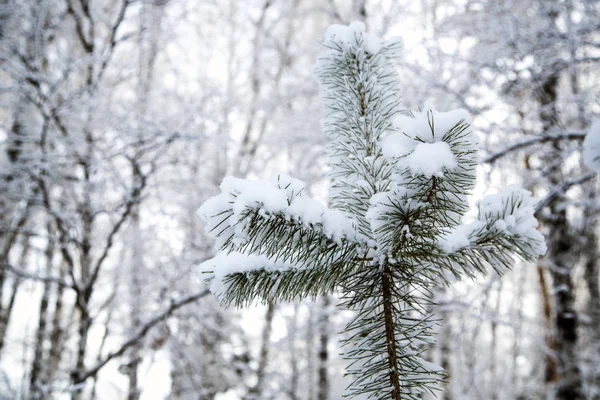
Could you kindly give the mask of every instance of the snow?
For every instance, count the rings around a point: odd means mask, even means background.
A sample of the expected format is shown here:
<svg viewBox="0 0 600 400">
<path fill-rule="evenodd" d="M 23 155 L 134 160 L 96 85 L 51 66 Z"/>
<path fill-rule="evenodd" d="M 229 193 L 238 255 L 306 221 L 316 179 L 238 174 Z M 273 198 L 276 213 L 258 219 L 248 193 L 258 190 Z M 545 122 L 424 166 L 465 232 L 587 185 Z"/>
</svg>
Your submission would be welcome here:
<svg viewBox="0 0 600 400">
<path fill-rule="evenodd" d="M 324 37 L 324 45 L 332 47 L 340 46 L 344 49 L 358 48 L 362 48 L 368 53 L 373 55 L 379 53 L 384 44 L 377 36 L 365 32 L 365 26 L 363 22 L 357 21 L 347 26 L 345 25 L 333 24 L 326 30 Z"/>
<path fill-rule="evenodd" d="M 440 248 L 445 252 L 449 254 L 453 253 L 461 249 L 471 245 L 471 240 L 470 238 L 473 233 L 483 228 L 486 224 L 481 221 L 475 221 L 471 223 L 460 225 L 454 228 L 440 239 L 438 243 Z"/>
<path fill-rule="evenodd" d="M 437 176 L 442 177 L 445 171 L 452 170 L 457 167 L 457 161 L 448 143 L 442 142 L 434 143 L 420 143 L 415 148 L 403 161 L 406 167 L 411 171 L 413 175 L 423 175 L 427 177 Z"/>
<path fill-rule="evenodd" d="M 584 140 L 583 145 L 583 155 L 584 163 L 590 168 L 600 173 L 600 120 L 595 120 L 592 124 Z"/>
<path fill-rule="evenodd" d="M 395 117 L 392 130 L 379 143 L 383 156 L 393 162 L 399 170 L 408 169 L 413 176 L 418 175 L 442 177 L 444 173 L 455 169 L 459 165 L 455 151 L 463 151 L 475 150 L 477 141 L 474 134 L 469 130 L 465 136 L 460 138 L 460 143 L 450 143 L 455 139 L 446 135 L 454 127 L 461 122 L 470 124 L 471 118 L 465 110 L 460 109 L 443 112 L 430 109 L 422 112 L 414 112 L 413 116 L 399 115 Z"/>
<path fill-rule="evenodd" d="M 255 211 L 267 219 L 274 216 L 280 216 L 289 221 L 293 221 L 301 224 L 308 229 L 319 230 L 327 237 L 338 243 L 345 239 L 358 241 L 359 237 L 355 223 L 339 210 L 329 209 L 316 200 L 304 196 L 304 184 L 300 181 L 283 174 L 280 174 L 270 181 L 254 181 L 230 177 L 226 177 L 220 186 L 221 194 L 213 197 L 205 202 L 197 212 L 205 223 L 207 233 L 217 241 L 218 248 L 222 248 L 231 236 L 235 245 L 245 244 L 248 239 L 247 235 L 248 213 Z"/>
<path fill-rule="evenodd" d="M 296 266 L 285 263 L 276 263 L 262 255 L 247 255 L 237 252 L 219 253 L 214 257 L 200 264 L 199 268 L 201 272 L 212 274 L 209 290 L 219 298 L 222 298 L 230 286 L 225 282 L 225 278 L 229 275 L 237 273 L 247 273 L 261 270 L 269 272 L 280 271 L 285 271 L 298 268 Z"/>
<path fill-rule="evenodd" d="M 463 109 L 456 109 L 443 112 L 432 109 L 428 109 L 423 111 L 412 111 L 413 116 L 397 115 L 394 119 L 393 124 L 395 128 L 408 135 L 409 137 L 427 142 L 441 141 L 444 135 L 460 122 L 463 121 L 468 124 L 472 124 L 472 119 L 469 113 Z"/>
<path fill-rule="evenodd" d="M 524 241 L 528 244 L 526 248 L 528 257 L 534 258 L 545 254 L 547 248 L 542 233 L 537 229 L 538 222 L 534 215 L 535 206 L 537 201 L 533 198 L 530 192 L 512 184 L 503 192 L 487 196 L 478 202 L 478 215 L 477 220 L 454 228 L 441 238 L 438 243 L 439 247 L 447 253 L 452 253 L 469 246 L 479 238 L 488 233 L 503 235 Z"/>
</svg>

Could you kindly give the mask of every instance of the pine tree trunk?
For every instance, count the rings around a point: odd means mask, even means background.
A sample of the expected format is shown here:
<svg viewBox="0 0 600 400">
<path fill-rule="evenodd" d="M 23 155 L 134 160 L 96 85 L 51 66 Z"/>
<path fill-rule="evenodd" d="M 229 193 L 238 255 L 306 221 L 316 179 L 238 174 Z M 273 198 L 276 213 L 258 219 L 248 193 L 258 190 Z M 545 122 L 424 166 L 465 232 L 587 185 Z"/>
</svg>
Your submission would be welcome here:
<svg viewBox="0 0 600 400">
<path fill-rule="evenodd" d="M 401 392 L 397 358 L 396 350 L 395 327 L 395 322 L 393 316 L 393 299 L 392 290 L 393 282 L 392 273 L 386 262 L 382 274 L 383 308 L 385 323 L 385 332 L 387 348 L 387 355 L 389 370 L 389 377 L 391 389 L 391 396 L 392 400 L 401 400 Z"/>
</svg>

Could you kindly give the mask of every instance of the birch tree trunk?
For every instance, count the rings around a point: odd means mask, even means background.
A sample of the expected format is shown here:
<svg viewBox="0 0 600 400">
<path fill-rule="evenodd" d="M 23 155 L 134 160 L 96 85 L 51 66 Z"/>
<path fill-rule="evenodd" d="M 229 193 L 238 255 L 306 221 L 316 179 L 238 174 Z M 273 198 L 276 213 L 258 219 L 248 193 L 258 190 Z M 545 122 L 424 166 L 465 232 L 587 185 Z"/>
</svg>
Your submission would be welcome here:
<svg viewBox="0 0 600 400">
<path fill-rule="evenodd" d="M 34 353 L 31 366 L 29 391 L 31 399 L 43 398 L 44 391 L 40 389 L 40 381 L 43 365 L 45 364 L 44 353 L 44 346 L 47 336 L 48 309 L 50 292 L 51 291 L 50 282 L 46 281 L 43 286 L 43 291 L 39 309 L 38 323 L 34 348 Z M 52 227 L 48 224 L 47 233 L 48 231 L 48 241 L 45 253 L 46 271 L 47 276 L 51 276 L 53 272 L 53 267 L 54 245 Z"/>
<path fill-rule="evenodd" d="M 269 357 L 269 352 L 271 345 L 271 337 L 273 320 L 276 307 L 274 303 L 270 302 L 267 307 L 264 327 L 262 332 L 261 345 L 259 356 L 258 365 L 256 372 L 256 384 L 250 388 L 246 397 L 247 400 L 259 400 L 263 394 L 265 378 Z"/>
<path fill-rule="evenodd" d="M 320 318 L 318 326 L 319 326 L 319 355 L 318 359 L 319 363 L 318 370 L 318 387 L 317 400 L 329 400 L 329 383 L 328 368 L 329 352 L 328 348 L 329 340 L 329 309 L 330 301 L 328 296 L 324 296 L 323 298 Z"/>
<path fill-rule="evenodd" d="M 551 275 L 555 306 L 556 354 L 558 361 L 558 381 L 556 389 L 556 400 L 583 400 L 582 379 L 577 355 L 578 327 L 578 315 L 575 309 L 575 291 L 572 274 L 576 261 L 577 243 L 572 234 L 569 222 L 567 218 L 567 204 L 564 198 L 559 198 L 550 205 L 551 220 L 545 222 L 549 232 L 547 240 L 548 249 L 547 258 L 550 264 L 549 269 Z M 558 96 L 558 87 L 559 79 L 558 75 L 550 75 L 539 88 L 540 118 L 543 124 L 544 133 L 549 134 L 559 128 L 558 124 L 559 118 L 556 107 Z M 552 167 L 548 174 L 548 179 L 551 187 L 559 187 L 565 180 L 562 163 L 555 163 L 562 157 L 561 144 L 558 140 L 551 145 L 553 149 L 546 157 L 547 164 Z"/>
</svg>

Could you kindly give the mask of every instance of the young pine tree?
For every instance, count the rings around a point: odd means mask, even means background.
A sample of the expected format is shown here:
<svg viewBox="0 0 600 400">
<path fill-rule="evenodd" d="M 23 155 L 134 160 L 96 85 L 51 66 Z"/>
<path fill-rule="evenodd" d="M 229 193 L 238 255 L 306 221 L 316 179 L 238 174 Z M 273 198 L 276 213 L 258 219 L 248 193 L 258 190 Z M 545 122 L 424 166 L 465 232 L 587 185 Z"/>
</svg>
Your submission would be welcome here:
<svg viewBox="0 0 600 400">
<path fill-rule="evenodd" d="M 198 210 L 219 250 L 218 255 L 202 266 L 211 273 L 211 289 L 226 305 L 243 306 L 256 301 L 284 301 L 338 292 L 344 307 L 355 311 L 355 316 L 346 327 L 345 356 L 350 362 L 346 372 L 354 378 L 346 396 L 379 399 L 416 399 L 423 390 L 433 390 L 444 376 L 442 370 L 419 357 L 426 344 L 432 340 L 430 317 L 426 311 L 431 303 L 429 286 L 492 269 L 500 271 L 513 265 L 515 255 L 528 261 L 546 252 L 543 237 L 536 229 L 538 223 L 533 216 L 533 200 L 528 192 L 515 187 L 480 200 L 475 220 L 461 226 L 461 219 L 468 209 L 467 197 L 475 184 L 476 144 L 467 113 L 459 110 L 444 113 L 431 110 L 409 113 L 401 108 L 399 81 L 394 65 L 402 46 L 397 40 L 383 41 L 365 32 L 362 22 L 347 26 L 333 25 L 327 31 L 322 44 L 325 49 L 315 66 L 315 74 L 322 86 L 326 108 L 325 131 L 329 139 L 328 151 L 330 170 L 330 209 L 304 195 L 304 185 L 299 181 L 281 174 L 268 183 L 226 177 L 221 186 L 221 194 L 209 200 Z"/>
</svg>

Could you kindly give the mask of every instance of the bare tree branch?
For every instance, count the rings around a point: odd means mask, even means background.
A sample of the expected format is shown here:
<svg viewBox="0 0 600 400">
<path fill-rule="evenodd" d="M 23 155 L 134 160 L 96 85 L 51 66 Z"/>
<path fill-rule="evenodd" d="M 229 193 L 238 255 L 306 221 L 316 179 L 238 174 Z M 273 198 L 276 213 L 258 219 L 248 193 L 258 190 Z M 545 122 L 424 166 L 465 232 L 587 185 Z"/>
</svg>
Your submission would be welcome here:
<svg viewBox="0 0 600 400">
<path fill-rule="evenodd" d="M 547 206 L 553 202 L 557 198 L 565 193 L 568 189 L 572 187 L 586 182 L 596 177 L 598 175 L 594 170 L 593 172 L 589 172 L 575 179 L 566 181 L 559 187 L 553 190 L 543 199 L 538 203 L 535 209 L 535 217 L 539 216 L 543 208 Z"/>
<path fill-rule="evenodd" d="M 145 337 L 146 334 L 156 325 L 168 317 L 178 309 L 188 304 L 192 303 L 209 294 L 208 288 L 200 291 L 173 302 L 169 307 L 149 320 L 141 326 L 139 330 L 127 340 L 116 350 L 110 353 L 95 365 L 83 373 L 75 376 L 74 381 L 75 384 L 83 383 L 87 379 L 96 375 L 109 361 L 122 355 L 129 348 Z"/>
<path fill-rule="evenodd" d="M 147 180 L 145 175 L 141 173 L 141 168 L 136 159 L 129 158 L 134 171 L 134 175 L 139 176 L 139 182 L 134 181 L 132 187 L 130 196 L 125 203 L 123 211 L 114 225 L 106 240 L 103 250 L 100 257 L 96 262 L 93 268 L 92 273 L 88 282 L 84 282 L 86 289 L 90 289 L 94 284 L 97 278 L 102 265 L 107 257 L 112 246 L 116 235 L 131 213 L 134 206 L 139 202 L 141 194 L 146 185 Z"/>
<path fill-rule="evenodd" d="M 539 136 L 529 139 L 523 141 L 509 146 L 504 149 L 493 154 L 484 159 L 483 163 L 490 164 L 514 151 L 524 148 L 528 147 L 535 144 L 540 144 L 555 140 L 583 140 L 587 134 L 584 132 L 573 132 L 563 134 L 548 136 Z"/>
<path fill-rule="evenodd" d="M 74 285 L 60 278 L 51 276 L 45 276 L 37 275 L 24 271 L 13 266 L 9 264 L 2 264 L 1 268 L 21 278 L 27 279 L 31 279 L 37 281 L 49 283 L 54 283 L 64 287 L 72 289 L 76 289 Z"/>
</svg>

